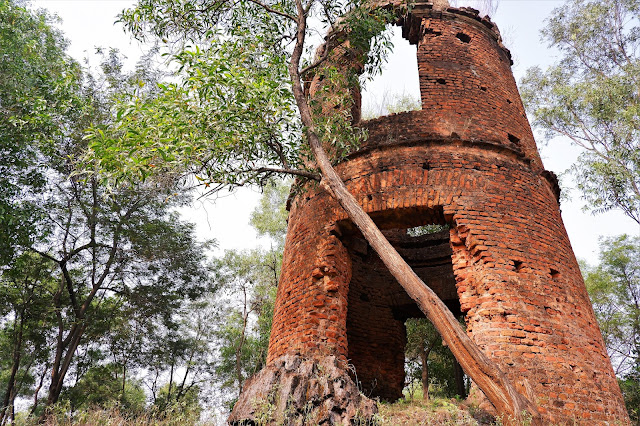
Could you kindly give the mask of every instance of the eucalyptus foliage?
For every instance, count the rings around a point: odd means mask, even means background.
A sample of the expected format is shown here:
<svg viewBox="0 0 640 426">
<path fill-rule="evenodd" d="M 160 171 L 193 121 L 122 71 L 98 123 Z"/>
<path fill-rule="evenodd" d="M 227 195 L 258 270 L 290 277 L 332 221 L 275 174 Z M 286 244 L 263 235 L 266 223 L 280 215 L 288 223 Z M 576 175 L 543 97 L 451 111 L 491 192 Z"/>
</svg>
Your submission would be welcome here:
<svg viewBox="0 0 640 426">
<path fill-rule="evenodd" d="M 638 19 L 640 2 L 636 0 L 570 0 L 552 13 L 542 34 L 544 40 L 559 52 L 559 61 L 544 72 L 539 67 L 529 69 L 521 87 L 526 107 L 533 116 L 535 126 L 544 130 L 548 139 L 567 136 L 574 144 L 584 149 L 572 170 L 588 207 L 596 212 L 618 209 L 640 224 L 640 91 L 640 23 Z"/>
<path fill-rule="evenodd" d="M 168 65 L 174 71 L 172 78 L 159 85 L 160 93 L 152 98 L 133 93 L 124 94 L 113 110 L 114 122 L 92 128 L 87 135 L 91 152 L 86 161 L 100 170 L 103 177 L 116 182 L 171 178 L 182 183 L 203 185 L 211 191 L 245 185 L 264 185 L 273 174 L 283 173 L 318 179 L 306 145 L 300 113 L 293 96 L 290 69 L 299 13 L 293 1 L 262 1 L 244 0 L 232 3 L 220 1 L 142 0 L 134 8 L 123 12 L 120 19 L 136 38 L 162 42 Z M 368 55 L 362 59 L 364 72 L 374 73 L 384 59 L 389 45 L 385 25 L 391 18 L 388 12 L 363 8 L 361 1 L 340 1 L 322 2 L 311 0 L 304 3 L 304 18 L 309 25 L 306 32 L 310 42 L 305 44 L 304 62 L 298 72 L 303 80 L 309 82 L 325 58 L 313 56 L 325 33 L 332 28 L 348 28 L 351 47 Z M 333 145 L 340 145 L 335 162 L 356 147 L 362 136 L 351 127 L 352 117 L 345 113 L 336 115 L 316 114 L 317 132 Z M 328 81 L 343 81 L 343 87 L 358 85 L 358 74 L 344 75 L 334 68 L 323 69 Z"/>
</svg>

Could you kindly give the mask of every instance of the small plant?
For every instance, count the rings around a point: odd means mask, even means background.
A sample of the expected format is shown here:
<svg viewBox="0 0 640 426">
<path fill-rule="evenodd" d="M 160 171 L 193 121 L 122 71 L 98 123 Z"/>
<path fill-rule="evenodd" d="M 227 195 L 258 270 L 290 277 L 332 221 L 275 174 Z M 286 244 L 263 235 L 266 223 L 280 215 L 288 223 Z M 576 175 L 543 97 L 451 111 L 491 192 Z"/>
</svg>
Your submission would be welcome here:
<svg viewBox="0 0 640 426">
<path fill-rule="evenodd" d="M 522 411 L 518 419 L 511 415 L 509 415 L 506 419 L 504 415 L 497 416 L 495 419 L 495 425 L 498 426 L 516 425 L 519 426 L 531 426 L 532 422 L 532 415 L 525 411 Z"/>
</svg>

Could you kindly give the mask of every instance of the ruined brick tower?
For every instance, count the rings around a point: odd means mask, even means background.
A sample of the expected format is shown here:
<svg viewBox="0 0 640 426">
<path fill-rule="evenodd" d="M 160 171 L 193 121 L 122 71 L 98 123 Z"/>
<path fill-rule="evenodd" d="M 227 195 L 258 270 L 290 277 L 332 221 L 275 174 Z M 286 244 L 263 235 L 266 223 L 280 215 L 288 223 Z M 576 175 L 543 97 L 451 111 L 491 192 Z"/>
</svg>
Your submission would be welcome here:
<svg viewBox="0 0 640 426">
<path fill-rule="evenodd" d="M 430 4 L 418 4 L 403 22 L 403 35 L 416 45 L 423 110 L 387 116 L 364 123 L 370 138 L 336 168 L 349 189 L 421 278 L 456 313 L 464 314 L 468 334 L 520 389 L 529 388 L 529 395 L 549 422 L 587 421 L 591 424 L 629 420 L 590 302 L 560 215 L 558 186 L 554 175 L 544 169 L 512 75 L 510 53 L 501 43 L 497 28 L 486 18 L 481 19 L 472 9 L 435 10 Z M 282 276 L 279 286 L 268 356 L 270 366 L 287 356 L 316 357 L 335 355 L 340 362 L 352 364 L 365 394 L 390 399 L 400 398 L 404 376 L 405 319 L 423 316 L 415 304 L 397 284 L 333 198 L 321 188 L 311 187 L 292 200 Z M 449 225 L 448 231 L 416 237 L 409 235 L 406 229 L 429 224 Z"/>
</svg>

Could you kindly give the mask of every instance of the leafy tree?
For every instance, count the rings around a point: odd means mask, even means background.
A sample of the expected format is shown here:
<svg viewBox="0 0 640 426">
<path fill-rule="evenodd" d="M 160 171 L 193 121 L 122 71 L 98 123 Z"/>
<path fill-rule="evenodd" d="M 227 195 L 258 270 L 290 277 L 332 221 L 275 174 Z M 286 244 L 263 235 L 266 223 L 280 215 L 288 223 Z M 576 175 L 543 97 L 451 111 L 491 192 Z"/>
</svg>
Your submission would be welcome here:
<svg viewBox="0 0 640 426">
<path fill-rule="evenodd" d="M 48 348 L 51 342 L 48 335 L 48 328 L 42 325 L 54 321 L 54 309 L 50 302 L 57 287 L 57 281 L 54 275 L 54 265 L 50 262 L 43 262 L 38 256 L 31 253 L 25 253 L 13 260 L 9 268 L 0 277 L 0 316 L 3 320 L 0 329 L 0 362 L 2 372 L 0 376 L 0 388 L 2 392 L 2 404 L 0 410 L 0 425 L 8 419 L 15 420 L 15 401 L 18 396 L 27 396 L 32 391 L 31 387 L 37 384 L 33 369 L 48 360 Z"/>
<path fill-rule="evenodd" d="M 640 361 L 637 344 L 640 340 L 640 237 L 621 236 L 606 238 L 600 241 L 600 263 L 595 267 L 587 267 L 585 273 L 585 281 L 608 351 L 611 356 L 615 371 L 618 376 L 623 376 L 631 371 Z"/>
<path fill-rule="evenodd" d="M 137 383 L 118 376 L 123 372 L 119 366 L 110 364 L 91 366 L 72 388 L 65 389 L 61 397 L 62 401 L 69 400 L 71 411 L 86 410 L 99 407 L 104 409 L 118 406 L 126 413 L 143 413 L 146 403 L 146 396 L 141 386 Z"/>
<path fill-rule="evenodd" d="M 600 263 L 594 267 L 584 266 L 585 281 L 602 334 L 616 374 L 620 378 L 620 384 L 630 416 L 635 422 L 640 421 L 640 413 L 637 408 L 640 397 L 640 249 L 640 238 L 623 235 L 600 240 Z"/>
<path fill-rule="evenodd" d="M 266 360 L 266 356 L 275 291 L 279 276 L 280 253 L 268 253 L 257 249 L 243 252 L 229 251 L 218 260 L 217 279 L 231 300 L 239 299 L 228 308 L 224 314 L 225 319 L 224 324 L 219 332 L 220 344 L 220 363 L 217 369 L 218 374 L 223 378 L 223 388 L 235 386 L 239 395 L 245 379 L 260 370 Z"/>
<path fill-rule="evenodd" d="M 141 339 L 137 332 L 131 335 L 141 342 L 136 345 L 139 350 L 137 361 L 143 374 L 138 374 L 146 388 L 150 391 L 152 399 L 151 411 L 154 416 L 162 418 L 173 415 L 177 412 L 187 409 L 189 417 L 201 411 L 200 400 L 205 400 L 207 388 L 214 387 L 213 362 L 212 358 L 216 348 L 215 332 L 218 319 L 213 308 L 217 288 L 213 287 L 203 297 L 193 302 L 183 304 L 182 308 L 173 312 L 171 321 L 158 326 L 158 320 L 140 318 L 133 322 L 149 325 L 144 328 L 149 331 Z"/>
<path fill-rule="evenodd" d="M 640 424 L 640 368 L 636 365 L 633 371 L 625 376 L 625 378 L 618 380 L 624 397 L 626 406 L 631 420 L 635 425 Z M 640 351 L 636 351 L 636 354 L 640 354 Z"/>
<path fill-rule="evenodd" d="M 155 409 L 157 415 L 161 417 L 169 417 L 173 420 L 180 421 L 185 421 L 185 424 L 196 422 L 200 416 L 202 409 L 199 398 L 199 386 L 188 387 L 182 395 L 176 392 L 172 392 L 171 385 L 172 384 L 168 383 L 160 389 L 152 407 L 151 406 L 152 413 Z"/>
<path fill-rule="evenodd" d="M 572 170 L 587 205 L 595 212 L 619 209 L 640 224 L 640 95 L 637 89 L 640 82 L 640 30 L 637 17 L 640 10 L 640 2 L 633 0 L 570 0 L 552 12 L 541 35 L 560 55 L 559 61 L 544 72 L 539 67 L 529 69 L 521 85 L 525 105 L 534 118 L 534 125 L 546 131 L 547 138 L 565 137 L 584 150 Z"/>
<path fill-rule="evenodd" d="M 268 249 L 259 248 L 246 251 L 226 251 L 223 257 L 216 261 L 216 281 L 231 303 L 221 313 L 223 323 L 217 334 L 220 344 L 218 364 L 216 370 L 223 389 L 237 389 L 235 397 L 229 399 L 232 406 L 238 396 L 246 379 L 260 370 L 265 364 L 271 328 L 276 291 L 280 273 L 286 228 L 286 199 L 288 195 L 288 184 L 281 182 L 267 184 L 257 207 L 251 214 L 251 225 L 257 230 L 259 235 L 269 235 L 272 246 Z"/>
<path fill-rule="evenodd" d="M 290 192 L 290 181 L 287 180 L 283 181 L 272 181 L 263 188 L 263 194 L 259 201 L 258 205 L 251 214 L 250 221 L 251 226 L 256 230 L 259 236 L 268 236 L 271 240 L 272 246 L 283 249 L 285 237 L 287 230 L 287 223 L 288 213 L 286 205 Z"/>
<path fill-rule="evenodd" d="M 408 266 L 348 191 L 332 166 L 359 145 L 363 134 L 354 126 L 359 120 L 359 74 L 376 72 L 385 57 L 389 39 L 384 28 L 407 10 L 406 4 L 378 4 L 355 0 L 345 2 L 306 0 L 278 1 L 246 0 L 230 3 L 219 1 L 141 0 L 136 7 L 123 13 L 122 21 L 139 38 L 158 38 L 180 48 L 173 56 L 177 66 L 176 80 L 161 86 L 161 93 L 153 100 L 132 96 L 118 107 L 115 122 L 107 127 L 96 126 L 90 133 L 92 155 L 88 161 L 98 166 L 105 176 L 118 180 L 129 179 L 155 180 L 162 176 L 190 174 L 212 190 L 251 184 L 263 185 L 274 173 L 286 173 L 319 181 L 335 197 L 395 277 L 435 325 L 457 358 L 499 411 L 519 417 L 523 412 L 536 413 L 535 407 L 519 394 L 505 376 L 479 349 L 464 332 L 448 309 Z M 315 58 L 311 57 L 314 35 L 328 29 L 329 33 Z"/>
<path fill-rule="evenodd" d="M 416 380 L 420 380 L 422 387 L 423 397 L 425 400 L 429 398 L 430 370 L 428 361 L 432 351 L 438 344 L 441 339 L 437 331 L 428 320 L 422 319 L 410 319 L 405 323 L 407 334 L 407 344 L 405 348 L 406 366 L 408 379 L 410 384 Z"/>
<path fill-rule="evenodd" d="M 406 323 L 407 337 L 407 345 L 405 350 L 407 377 L 410 384 L 416 381 L 421 382 L 423 398 L 428 400 L 430 384 L 435 384 L 438 392 L 442 393 L 442 397 L 453 397 L 457 395 L 464 398 L 468 392 L 463 373 L 448 347 L 442 344 L 442 339 L 433 325 L 425 318 L 408 319 Z"/>
<path fill-rule="evenodd" d="M 36 225 L 43 210 L 25 188 L 34 191 L 45 189 L 46 180 L 42 154 L 47 152 L 52 144 L 60 142 L 64 137 L 63 129 L 77 109 L 82 108 L 77 97 L 80 78 L 80 67 L 64 53 L 66 43 L 61 34 L 49 25 L 53 18 L 44 11 L 33 12 L 14 0 L 0 0 L 0 49 L 2 56 L 0 63 L 0 172 L 0 260 L 9 261 L 19 250 L 16 246 L 34 241 L 43 231 Z"/>
<path fill-rule="evenodd" d="M 71 181 L 59 184 L 53 199 L 48 200 L 51 235 L 45 243 L 31 249 L 56 264 L 60 277 L 60 283 L 52 301 L 56 309 L 57 323 L 55 351 L 52 367 L 52 377 L 47 404 L 54 404 L 61 392 L 65 376 L 72 364 L 72 359 L 83 339 L 96 342 L 110 325 L 110 318 L 117 310 L 110 309 L 128 307 L 146 312 L 148 316 L 169 321 L 172 312 L 187 298 L 197 298 L 207 281 L 206 270 L 202 265 L 204 248 L 195 242 L 193 226 L 180 221 L 175 213 L 169 212 L 178 199 L 167 201 L 161 191 L 145 190 L 124 190 L 109 196 L 94 180 L 86 184 Z"/>
<path fill-rule="evenodd" d="M 188 299 L 197 299 L 208 283 L 208 270 L 204 266 L 206 245 L 196 242 L 193 225 L 182 221 L 173 210 L 188 201 L 188 194 L 175 194 L 169 186 L 157 184 L 110 188 L 90 176 L 85 179 L 78 176 L 75 159 L 87 147 L 83 137 L 86 126 L 111 120 L 110 105 L 126 86 L 141 96 L 155 96 L 157 75 L 149 65 L 149 57 L 145 57 L 134 72 L 125 74 L 117 52 L 110 52 L 102 62 L 102 77 L 82 76 L 79 67 L 64 54 L 64 43 L 60 35 L 48 26 L 46 14 L 28 10 L 7 1 L 0 3 L 2 44 L 10 58 L 0 64 L 2 74 L 0 112 L 3 116 L 0 126 L 2 148 L 5 152 L 3 166 L 0 217 L 9 224 L 7 238 L 3 235 L 4 259 L 14 261 L 1 267 L 1 340 L 10 373 L 2 379 L 2 416 L 12 415 L 15 396 L 35 385 L 33 413 L 38 410 L 38 395 L 42 386 L 48 385 L 47 407 L 55 404 L 73 375 L 77 386 L 86 386 L 83 376 L 102 368 L 104 343 L 116 328 L 113 319 L 124 319 L 123 313 L 137 311 L 146 313 L 148 328 L 173 326 L 173 313 Z M 132 363 L 121 356 L 119 362 L 123 394 L 127 383 L 126 369 Z"/>
</svg>

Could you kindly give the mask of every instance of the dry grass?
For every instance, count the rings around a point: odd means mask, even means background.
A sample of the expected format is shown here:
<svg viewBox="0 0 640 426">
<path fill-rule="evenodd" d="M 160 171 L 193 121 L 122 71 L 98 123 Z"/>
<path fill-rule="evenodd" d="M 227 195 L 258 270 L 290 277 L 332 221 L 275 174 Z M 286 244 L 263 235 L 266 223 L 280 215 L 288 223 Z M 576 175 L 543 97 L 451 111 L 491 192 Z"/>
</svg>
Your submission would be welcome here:
<svg viewBox="0 0 640 426">
<path fill-rule="evenodd" d="M 474 410 L 465 405 L 461 402 L 454 399 L 431 398 L 428 402 L 420 398 L 401 400 L 393 404 L 379 403 L 379 416 L 380 424 L 386 426 L 407 425 L 441 425 L 472 426 L 481 425 L 474 418 L 472 414 Z"/>
<path fill-rule="evenodd" d="M 190 426 L 196 424 L 205 426 L 219 424 L 216 422 L 203 422 L 193 415 L 177 412 L 169 413 L 163 418 L 146 414 L 142 414 L 135 416 L 126 416 L 116 409 L 93 409 L 85 411 L 78 412 L 71 416 L 63 412 L 54 413 L 43 423 L 47 426 L 93 426 L 97 425 L 104 426 Z M 16 418 L 16 426 L 37 426 L 37 419 L 33 418 L 24 419 Z"/>
</svg>

